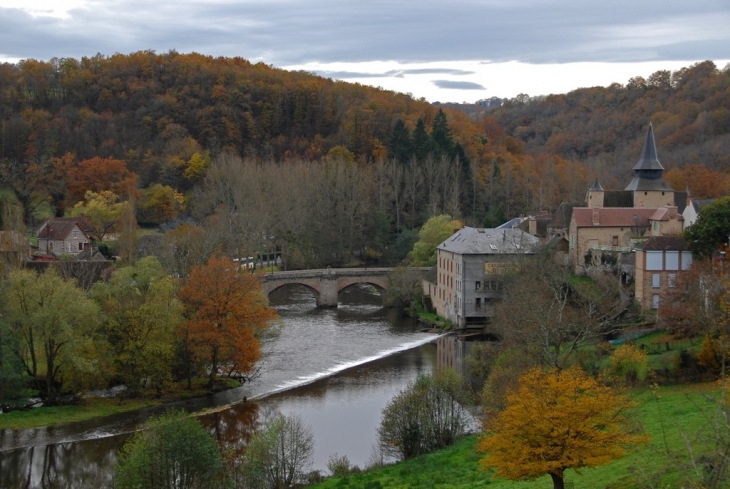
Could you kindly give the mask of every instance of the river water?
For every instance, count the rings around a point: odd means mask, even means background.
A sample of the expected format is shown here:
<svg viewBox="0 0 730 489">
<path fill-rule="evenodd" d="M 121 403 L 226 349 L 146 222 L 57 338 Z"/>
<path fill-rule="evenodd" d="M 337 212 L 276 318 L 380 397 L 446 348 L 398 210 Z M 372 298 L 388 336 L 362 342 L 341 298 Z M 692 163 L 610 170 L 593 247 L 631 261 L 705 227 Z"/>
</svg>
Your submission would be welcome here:
<svg viewBox="0 0 730 489">
<path fill-rule="evenodd" d="M 272 293 L 271 303 L 279 312 L 280 318 L 263 339 L 259 377 L 241 387 L 204 398 L 175 403 L 174 407 L 191 411 L 208 408 L 214 411 L 201 418 L 222 445 L 235 449 L 242 448 L 253 429 L 267 417 L 277 412 L 298 415 L 314 432 L 315 448 L 313 469 L 326 473 L 327 460 L 332 454 L 346 455 L 354 465 L 365 467 L 371 459 L 381 412 L 389 400 L 419 374 L 430 372 L 436 365 L 435 335 L 418 331 L 418 323 L 382 306 L 380 294 L 370 287 L 352 287 L 342 292 L 338 309 L 317 309 L 314 296 L 305 287 L 287 286 Z M 0 488 L 106 487 L 110 485 L 117 452 L 135 429 L 158 409 L 147 410 L 53 428 L 0 431 Z"/>
</svg>

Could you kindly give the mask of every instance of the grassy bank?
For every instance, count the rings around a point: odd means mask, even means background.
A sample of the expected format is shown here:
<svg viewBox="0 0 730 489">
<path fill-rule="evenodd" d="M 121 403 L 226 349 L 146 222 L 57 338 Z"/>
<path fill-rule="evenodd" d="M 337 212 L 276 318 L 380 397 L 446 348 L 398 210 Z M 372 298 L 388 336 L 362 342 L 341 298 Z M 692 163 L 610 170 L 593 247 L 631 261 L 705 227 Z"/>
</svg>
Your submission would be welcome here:
<svg viewBox="0 0 730 489">
<path fill-rule="evenodd" d="M 194 379 L 192 389 L 188 390 L 186 382 L 181 382 L 171 385 L 160 398 L 156 398 L 153 392 L 146 392 L 143 397 L 139 398 L 121 400 L 117 398 L 86 398 L 80 404 L 63 406 L 41 407 L 31 409 L 0 414 L 0 429 L 20 429 L 65 424 L 133 411 L 147 407 L 162 405 L 169 402 L 208 395 L 211 391 L 206 388 L 207 379 Z M 219 378 L 215 391 L 238 387 L 240 383 L 234 379 L 228 378 Z"/>
<path fill-rule="evenodd" d="M 694 384 L 659 388 L 656 392 L 649 388 L 635 389 L 632 394 L 638 403 L 637 416 L 652 439 L 649 445 L 636 449 L 623 458 L 604 466 L 567 472 L 565 481 L 573 483 L 575 488 L 637 489 L 647 487 L 682 487 L 684 481 L 693 474 L 689 466 L 688 451 L 684 436 L 691 441 L 696 454 L 701 453 L 710 420 L 717 406 L 719 390 L 717 384 Z M 552 488 L 552 480 L 546 476 L 534 481 L 515 482 L 494 478 L 492 472 L 481 472 L 478 466 L 480 455 L 476 451 L 477 436 L 472 436 L 462 440 L 453 447 L 409 461 L 342 478 L 332 478 L 314 487 L 331 489 L 338 488 L 467 488 L 488 487 L 494 489 Z"/>
</svg>

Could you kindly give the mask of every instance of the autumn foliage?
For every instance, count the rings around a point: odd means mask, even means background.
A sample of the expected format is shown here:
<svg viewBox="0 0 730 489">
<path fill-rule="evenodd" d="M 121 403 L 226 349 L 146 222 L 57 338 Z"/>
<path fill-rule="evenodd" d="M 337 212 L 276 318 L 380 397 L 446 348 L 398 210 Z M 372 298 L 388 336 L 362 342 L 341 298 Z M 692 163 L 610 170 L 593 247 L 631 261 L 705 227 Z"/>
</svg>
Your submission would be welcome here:
<svg viewBox="0 0 730 489">
<path fill-rule="evenodd" d="M 481 469 L 488 470 L 494 468 L 497 476 L 513 480 L 531 480 L 546 474 L 551 475 L 555 489 L 562 488 L 565 470 L 603 465 L 624 455 L 628 447 L 648 442 L 648 437 L 632 430 L 626 410 L 634 406 L 633 402 L 616 390 L 604 385 L 575 366 L 566 370 L 544 370 L 540 368 L 531 369 L 521 377 L 518 387 L 508 394 L 506 409 L 496 416 L 485 420 L 486 433 L 480 440 L 478 449 L 486 454 L 481 461 Z"/>
<path fill-rule="evenodd" d="M 210 366 L 209 386 L 212 387 L 219 370 L 223 368 L 228 372 L 249 373 L 260 356 L 260 346 L 257 336 L 277 314 L 270 307 L 257 278 L 246 270 L 242 270 L 228 258 L 215 257 L 210 259 L 206 265 L 195 267 L 180 292 L 180 296 L 189 317 L 184 329 L 191 348 L 197 358 L 206 360 Z"/>
</svg>

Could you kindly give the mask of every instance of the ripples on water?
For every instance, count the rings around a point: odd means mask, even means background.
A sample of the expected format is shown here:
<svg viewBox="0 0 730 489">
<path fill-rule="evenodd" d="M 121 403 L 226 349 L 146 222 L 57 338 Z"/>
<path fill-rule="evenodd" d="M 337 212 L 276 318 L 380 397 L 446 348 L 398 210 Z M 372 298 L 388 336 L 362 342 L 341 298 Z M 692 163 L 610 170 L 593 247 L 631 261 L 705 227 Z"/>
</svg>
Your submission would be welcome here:
<svg viewBox="0 0 730 489">
<path fill-rule="evenodd" d="M 262 357 L 260 377 L 242 387 L 205 398 L 175 404 L 190 411 L 232 403 L 229 407 L 201 418 L 221 443 L 233 448 L 241 448 L 261 417 L 267 413 L 280 412 L 299 415 L 313 429 L 315 436 L 315 469 L 325 472 L 328 458 L 335 453 L 348 456 L 351 462 L 362 467 L 368 462 L 381 412 L 391 397 L 421 373 L 431 372 L 435 364 L 435 346 L 428 343 L 435 339 L 435 335 L 417 332 L 418 324 L 393 310 L 382 308 L 379 293 L 372 288 L 356 286 L 342 292 L 338 309 L 317 309 L 314 296 L 305 287 L 288 287 L 272 293 L 271 303 L 279 311 L 280 321 L 262 338 Z M 117 452 L 134 428 L 151 413 L 139 412 L 100 422 L 81 423 L 60 428 L 0 432 L 0 487 L 103 487 L 111 478 Z M 245 396 L 256 401 L 240 402 Z M 25 447 L 7 450 L 12 446 Z"/>
</svg>

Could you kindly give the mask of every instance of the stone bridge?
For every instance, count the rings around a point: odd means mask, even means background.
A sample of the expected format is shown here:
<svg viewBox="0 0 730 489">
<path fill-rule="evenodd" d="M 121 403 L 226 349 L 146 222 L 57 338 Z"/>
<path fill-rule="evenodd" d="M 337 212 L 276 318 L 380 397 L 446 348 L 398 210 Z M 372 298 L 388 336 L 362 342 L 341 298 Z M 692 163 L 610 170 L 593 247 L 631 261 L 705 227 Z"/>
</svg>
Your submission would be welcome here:
<svg viewBox="0 0 730 489">
<path fill-rule="evenodd" d="M 289 284 L 302 284 L 315 292 L 317 307 L 337 307 L 339 292 L 349 286 L 360 283 L 370 284 L 382 290 L 387 290 L 387 275 L 395 269 L 391 268 L 353 268 L 341 269 L 330 268 L 322 269 L 267 273 L 262 282 L 264 291 L 267 295 L 282 286 Z M 427 271 L 428 267 L 421 270 Z"/>
</svg>

